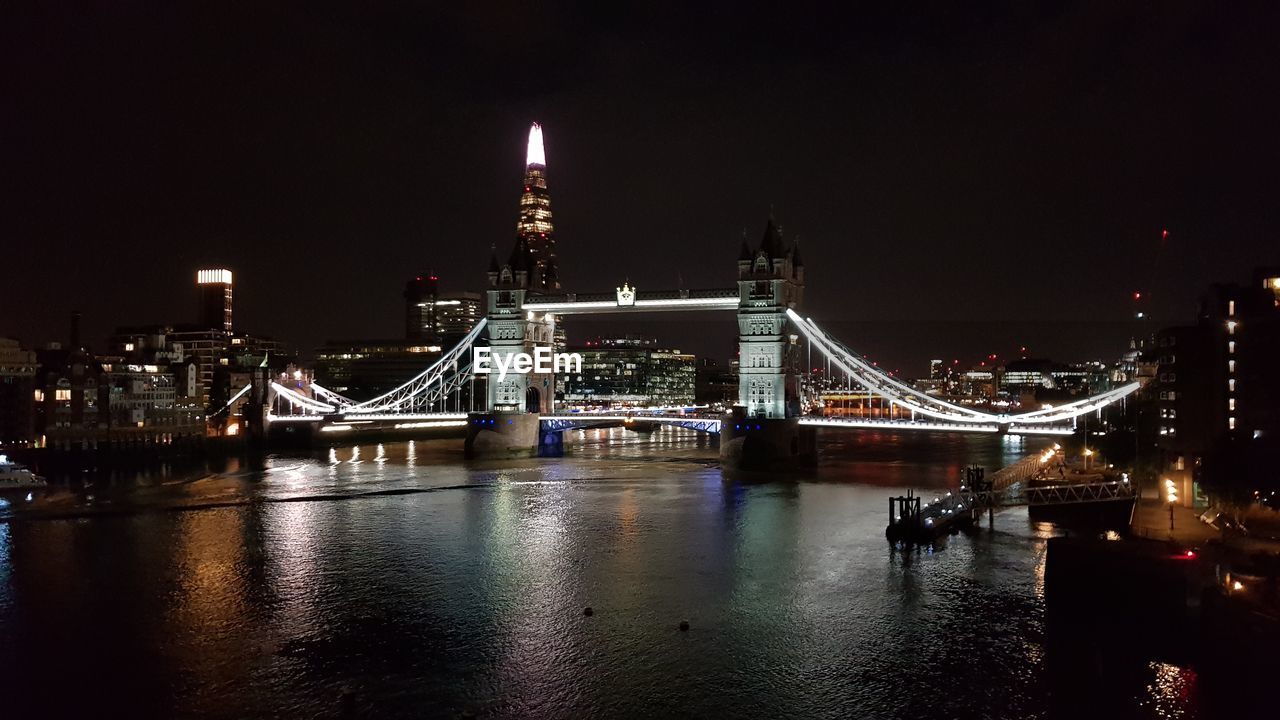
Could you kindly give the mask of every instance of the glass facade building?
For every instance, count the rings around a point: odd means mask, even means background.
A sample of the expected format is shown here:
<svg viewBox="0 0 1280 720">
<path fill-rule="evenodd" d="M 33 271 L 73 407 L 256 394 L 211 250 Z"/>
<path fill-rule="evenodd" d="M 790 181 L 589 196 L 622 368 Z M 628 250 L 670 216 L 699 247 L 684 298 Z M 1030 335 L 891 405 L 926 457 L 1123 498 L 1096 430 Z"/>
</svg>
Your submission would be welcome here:
<svg viewBox="0 0 1280 720">
<path fill-rule="evenodd" d="M 617 406 L 688 406 L 694 403 L 696 380 L 695 357 L 675 349 L 659 348 L 654 338 L 624 337 L 620 338 L 602 338 L 569 350 L 582 356 L 582 373 L 565 374 L 563 401 L 569 405 L 600 407 Z"/>
<path fill-rule="evenodd" d="M 532 262 L 530 269 L 531 285 L 541 289 L 559 289 L 559 284 L 556 275 L 556 246 L 550 196 L 547 185 L 546 172 L 546 163 L 541 126 L 534 122 L 530 130 L 529 140 L 522 194 L 520 199 L 517 235 L 526 242 Z"/>
<path fill-rule="evenodd" d="M 406 315 L 406 339 L 450 347 L 467 334 L 484 315 L 482 295 L 475 293 L 463 293 L 441 294 L 438 287 L 439 279 L 436 275 L 416 276 L 408 281 L 404 292 Z"/>
</svg>

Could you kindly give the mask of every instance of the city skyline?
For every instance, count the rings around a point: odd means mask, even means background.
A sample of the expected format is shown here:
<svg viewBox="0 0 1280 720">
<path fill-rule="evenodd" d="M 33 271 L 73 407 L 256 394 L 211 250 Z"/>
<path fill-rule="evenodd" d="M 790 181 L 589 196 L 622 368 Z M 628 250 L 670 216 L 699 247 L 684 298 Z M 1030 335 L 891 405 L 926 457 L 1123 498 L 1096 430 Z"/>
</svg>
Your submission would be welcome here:
<svg viewBox="0 0 1280 720">
<path fill-rule="evenodd" d="M 398 718 L 717 717 L 1249 718 L 1275 715 L 1269 682 L 1280 631 L 1280 137 L 1280 4 L 1261 2 L 697 3 L 9 4 L 0 7 L 3 174 L 0 203 L 6 301 L 0 314 L 0 647 L 7 711 L 15 717 Z"/>
<path fill-rule="evenodd" d="M 68 312 L 84 310 L 85 336 L 97 342 L 119 324 L 185 321 L 190 269 L 225 266 L 237 272 L 238 322 L 303 349 L 330 337 L 393 336 L 400 321 L 394 284 L 433 268 L 449 292 L 481 288 L 490 247 L 509 247 L 513 186 L 528 158 L 528 123 L 542 123 L 556 194 L 559 276 L 566 291 L 605 291 L 626 279 L 640 288 L 713 287 L 727 281 L 742 232 L 754 237 L 770 210 L 813 260 L 805 312 L 830 322 L 868 329 L 858 346 L 907 372 L 935 355 L 977 356 L 1024 344 L 1063 359 L 1109 359 L 1135 334 L 1133 292 L 1143 292 L 1152 327 L 1191 319 L 1200 287 L 1255 265 L 1271 264 L 1277 139 L 1264 127 L 1276 72 L 1253 61 L 1266 42 L 1261 23 L 1235 24 L 1229 12 L 1187 9 L 1155 20 L 1115 9 L 992 11 L 999 22 L 950 17 L 946 35 L 927 21 L 886 15 L 856 18 L 819 14 L 813 45 L 788 39 L 726 55 L 717 51 L 751 34 L 762 17 L 747 9 L 701 49 L 685 42 L 721 22 L 696 10 L 652 46 L 641 43 L 660 16 L 594 16 L 565 36 L 553 12 L 536 28 L 588 60 L 552 53 L 531 76 L 515 50 L 478 31 L 461 31 L 447 42 L 369 48 L 359 31 L 400 24 L 411 39 L 435 19 L 428 10 L 280 19 L 295 30 L 264 73 L 257 66 L 274 37 L 257 35 L 217 63 L 182 47 L 214 40 L 203 29 L 161 38 L 146 31 L 160 21 L 116 12 L 75 29 L 55 24 L 67 39 L 108 45 L 113 29 L 195 78 L 225 77 L 238 89 L 225 95 L 221 83 L 181 83 L 130 57 L 109 52 L 93 84 L 77 73 L 91 58 L 73 47 L 59 63 L 40 64 L 47 50 L 32 37 L 12 37 L 5 52 L 33 71 L 14 96 L 25 110 L 2 121 L 19 145 L 5 233 L 17 245 L 13 292 L 33 299 L 27 312 L 6 314 L 0 333 L 33 345 L 64 338 Z M 697 322 L 633 328 L 705 355 L 726 356 L 732 343 Z M 313 71 L 289 61 L 322 46 L 327 32 L 342 40 Z M 73 131 L 86 102 L 102 112 L 92 140 Z M 937 326 L 959 338 L 921 348 L 914 338 Z M 490 17 L 497 39 L 517 32 L 504 18 Z M 1104 74 L 1088 63 L 1090 52 L 1114 58 Z M 1137 142 L 1117 142 L 1114 122 L 1136 131 Z M 348 73 L 327 72 L 355 56 L 369 59 Z M 146 89 L 159 83 L 173 102 L 159 103 Z M 1090 43 L 1070 53 L 1066 40 Z"/>
</svg>

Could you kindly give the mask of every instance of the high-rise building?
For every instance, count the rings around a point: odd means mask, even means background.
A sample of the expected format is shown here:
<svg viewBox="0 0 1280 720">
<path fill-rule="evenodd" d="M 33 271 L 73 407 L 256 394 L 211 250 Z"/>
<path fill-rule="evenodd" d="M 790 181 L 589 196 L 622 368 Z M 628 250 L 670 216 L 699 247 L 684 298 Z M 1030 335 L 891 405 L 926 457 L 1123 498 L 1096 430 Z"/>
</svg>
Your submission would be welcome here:
<svg viewBox="0 0 1280 720">
<path fill-rule="evenodd" d="M 199 307 L 198 324 L 207 329 L 219 329 L 230 333 L 232 329 L 233 295 L 232 288 L 232 271 L 225 269 L 198 269 L 197 276 L 197 285 L 199 292 Z"/>
<path fill-rule="evenodd" d="M 438 278 L 434 275 L 419 275 L 407 281 L 403 295 L 405 302 L 405 338 L 411 340 L 422 340 L 430 337 L 434 334 L 436 326 L 434 300 L 438 291 Z"/>
<path fill-rule="evenodd" d="M 556 247 L 550 197 L 546 180 L 546 159 L 541 125 L 533 123 L 530 130 L 527 149 L 526 165 L 517 231 L 518 238 L 525 240 L 531 261 L 530 274 L 530 288 L 544 290 L 559 290 L 556 263 Z"/>
<path fill-rule="evenodd" d="M 1280 268 L 1257 269 L 1250 285 L 1214 284 L 1203 298 L 1197 325 L 1162 329 L 1156 336 L 1158 417 L 1156 441 L 1161 453 L 1161 478 L 1174 482 L 1179 503 L 1190 504 L 1203 499 L 1200 484 L 1205 463 L 1224 453 L 1245 457 L 1255 445 L 1274 444 L 1280 433 L 1280 322 Z"/>
<path fill-rule="evenodd" d="M 478 293 L 459 293 L 443 294 L 439 292 L 439 277 L 429 274 L 417 276 L 407 282 L 404 293 L 406 313 L 406 339 L 425 342 L 450 347 L 467 334 L 483 316 L 482 299 Z"/>
</svg>

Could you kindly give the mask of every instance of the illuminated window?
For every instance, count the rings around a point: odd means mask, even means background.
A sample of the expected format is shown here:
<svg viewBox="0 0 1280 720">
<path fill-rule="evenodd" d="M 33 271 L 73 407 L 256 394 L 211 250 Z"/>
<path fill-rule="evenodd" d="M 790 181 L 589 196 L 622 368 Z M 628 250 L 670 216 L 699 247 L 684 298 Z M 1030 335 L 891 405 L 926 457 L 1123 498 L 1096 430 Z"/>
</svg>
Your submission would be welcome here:
<svg viewBox="0 0 1280 720">
<path fill-rule="evenodd" d="M 1228 379 L 1228 386 L 1229 392 L 1234 392 L 1236 388 L 1236 379 Z"/>
<path fill-rule="evenodd" d="M 1236 327 L 1239 324 L 1235 321 L 1228 321 L 1226 325 L 1228 330 L 1228 335 L 1234 335 Z"/>
<path fill-rule="evenodd" d="M 1228 360 L 1228 367 L 1229 373 L 1234 373 L 1236 369 L 1236 360 Z"/>
<path fill-rule="evenodd" d="M 34 390 L 34 400 L 37 402 L 42 402 L 44 399 L 44 393 L 42 389 L 38 388 Z"/>
<path fill-rule="evenodd" d="M 1231 299 L 1228 303 L 1228 316 L 1235 316 L 1235 301 Z"/>
<path fill-rule="evenodd" d="M 1236 409 L 1236 402 L 1235 398 L 1229 398 L 1228 403 L 1228 410 L 1234 412 Z"/>
<path fill-rule="evenodd" d="M 1176 461 L 1176 470 L 1184 470 L 1185 466 L 1184 457 L 1179 455 Z"/>
<path fill-rule="evenodd" d="M 68 388 L 57 388 L 55 395 L 55 400 L 64 401 L 62 400 L 69 401 L 71 398 L 71 390 Z"/>
<path fill-rule="evenodd" d="M 1229 341 L 1228 346 L 1228 350 L 1229 354 L 1234 354 L 1235 352 L 1236 345 L 1235 341 Z"/>
<path fill-rule="evenodd" d="M 1230 430 L 1236 430 L 1236 417 L 1228 417 L 1228 426 Z"/>
</svg>

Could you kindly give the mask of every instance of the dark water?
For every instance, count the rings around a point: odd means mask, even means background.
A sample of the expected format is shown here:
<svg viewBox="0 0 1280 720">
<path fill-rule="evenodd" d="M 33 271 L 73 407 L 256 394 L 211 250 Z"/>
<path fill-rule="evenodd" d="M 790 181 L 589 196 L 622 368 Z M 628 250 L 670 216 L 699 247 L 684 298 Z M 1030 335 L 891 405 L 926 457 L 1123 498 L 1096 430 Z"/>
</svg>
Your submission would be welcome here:
<svg viewBox="0 0 1280 720">
<path fill-rule="evenodd" d="M 998 514 L 995 532 L 952 538 L 944 549 L 916 554 L 891 551 L 883 538 L 887 498 L 908 488 L 954 488 L 966 463 L 1000 466 L 1034 448 L 1000 438 L 854 433 L 823 439 L 823 467 L 811 476 L 754 484 L 724 479 L 704 438 L 673 429 L 648 437 L 621 430 L 588 431 L 570 459 L 464 463 L 459 440 L 345 448 L 311 457 L 267 457 L 255 468 L 235 462 L 219 473 L 161 468 L 63 479 L 49 495 L 0 509 L 0 514 L 0 678 L 6 718 L 117 714 L 204 717 L 468 717 L 1047 717 L 1091 694 L 1047 678 L 1042 593 L 1046 528 L 1033 526 L 1019 509 Z M 1107 717 L 1202 717 L 1194 672 L 1152 662 L 1133 669 L 1106 691 Z"/>
</svg>

